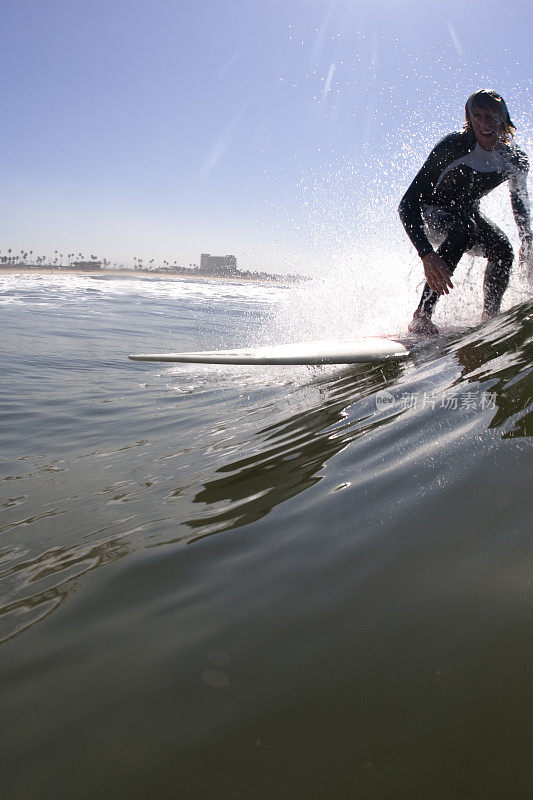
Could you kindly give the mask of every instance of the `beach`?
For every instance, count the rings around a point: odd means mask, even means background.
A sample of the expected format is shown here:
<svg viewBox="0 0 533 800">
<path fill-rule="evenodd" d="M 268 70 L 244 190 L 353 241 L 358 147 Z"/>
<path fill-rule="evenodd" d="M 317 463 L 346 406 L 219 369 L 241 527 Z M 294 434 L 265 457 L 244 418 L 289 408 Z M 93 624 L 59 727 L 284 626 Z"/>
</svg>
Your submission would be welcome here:
<svg viewBox="0 0 533 800">
<path fill-rule="evenodd" d="M 126 279 L 131 278 L 142 278 L 154 280 L 205 281 L 216 282 L 235 282 L 247 281 L 254 283 L 284 283 L 283 276 L 273 276 L 271 281 L 264 278 L 256 278 L 244 272 L 229 276 L 200 274 L 193 271 L 180 273 L 176 272 L 167 272 L 162 270 L 122 269 L 103 268 L 97 269 L 77 269 L 69 267 L 37 266 L 6 266 L 0 264 L 0 274 L 13 275 L 57 275 L 82 276 Z M 286 277 L 288 283 L 290 275 Z"/>
</svg>

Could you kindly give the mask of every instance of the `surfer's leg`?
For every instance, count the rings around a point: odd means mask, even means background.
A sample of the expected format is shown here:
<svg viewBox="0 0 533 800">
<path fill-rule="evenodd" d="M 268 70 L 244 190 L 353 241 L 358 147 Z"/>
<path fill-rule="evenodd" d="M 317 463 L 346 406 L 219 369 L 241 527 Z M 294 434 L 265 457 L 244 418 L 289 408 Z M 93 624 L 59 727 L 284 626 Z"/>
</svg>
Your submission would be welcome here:
<svg viewBox="0 0 533 800">
<path fill-rule="evenodd" d="M 476 225 L 475 248 L 480 250 L 488 260 L 484 280 L 484 302 L 483 315 L 484 319 L 494 316 L 499 312 L 502 299 L 509 282 L 510 271 L 514 260 L 514 254 L 510 241 L 502 230 L 478 213 L 476 219 Z"/>
<path fill-rule="evenodd" d="M 437 253 L 441 256 L 448 266 L 452 275 L 462 256 L 470 247 L 476 231 L 476 222 L 473 216 L 464 215 L 457 217 L 449 217 L 440 223 L 446 232 L 446 237 L 437 249 Z M 429 319 L 440 296 L 437 292 L 431 290 L 427 282 L 423 290 L 420 302 L 414 316 L 423 316 Z"/>
</svg>

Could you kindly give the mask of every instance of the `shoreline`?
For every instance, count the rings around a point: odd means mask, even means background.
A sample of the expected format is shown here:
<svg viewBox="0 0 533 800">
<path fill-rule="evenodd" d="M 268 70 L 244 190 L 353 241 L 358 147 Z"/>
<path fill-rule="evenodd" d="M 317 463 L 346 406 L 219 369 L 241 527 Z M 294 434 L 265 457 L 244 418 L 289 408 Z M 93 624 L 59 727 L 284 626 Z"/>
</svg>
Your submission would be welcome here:
<svg viewBox="0 0 533 800">
<path fill-rule="evenodd" d="M 287 285 L 291 282 L 288 276 L 286 282 L 280 279 L 267 280 L 244 276 L 223 276 L 174 273 L 164 273 L 150 270 L 116 269 L 73 269 L 68 267 L 62 268 L 53 267 L 7 266 L 0 265 L 0 275 L 5 274 L 12 275 L 16 274 L 27 275 L 31 274 L 48 275 L 60 275 L 94 277 L 139 278 L 147 278 L 160 280 L 213 281 L 229 283 L 253 283 L 266 286 L 271 285 Z"/>
</svg>

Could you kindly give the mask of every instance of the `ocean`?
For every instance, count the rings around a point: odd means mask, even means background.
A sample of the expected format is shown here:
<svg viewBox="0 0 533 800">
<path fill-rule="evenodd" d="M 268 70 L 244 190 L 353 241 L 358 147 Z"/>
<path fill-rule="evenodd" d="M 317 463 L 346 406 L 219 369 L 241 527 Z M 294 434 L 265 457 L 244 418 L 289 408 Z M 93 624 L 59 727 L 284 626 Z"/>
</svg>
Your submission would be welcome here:
<svg viewBox="0 0 533 800">
<path fill-rule="evenodd" d="M 369 365 L 314 367 L 236 367 L 129 362 L 127 353 L 245 346 L 275 341 L 295 330 L 280 323 L 299 287 L 154 278 L 0 273 L 1 340 L 0 429 L 0 705 L 3 796 L 6 800 L 124 798 L 328 800 L 522 800 L 533 796 L 531 703 L 533 586 L 532 571 L 533 301 L 519 302 L 488 323 L 456 327 L 419 346 L 408 360 Z"/>
</svg>

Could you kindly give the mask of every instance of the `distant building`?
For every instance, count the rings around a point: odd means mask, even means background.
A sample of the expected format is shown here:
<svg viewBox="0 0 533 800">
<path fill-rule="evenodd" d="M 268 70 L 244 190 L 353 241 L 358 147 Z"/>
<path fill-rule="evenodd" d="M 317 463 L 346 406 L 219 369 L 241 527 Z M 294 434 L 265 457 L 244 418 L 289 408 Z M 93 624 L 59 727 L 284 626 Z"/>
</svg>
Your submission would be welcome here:
<svg viewBox="0 0 533 800">
<path fill-rule="evenodd" d="M 226 275 L 235 274 L 237 271 L 237 261 L 235 255 L 213 256 L 202 252 L 200 262 L 200 271 L 210 274 L 219 275 Z"/>
</svg>

